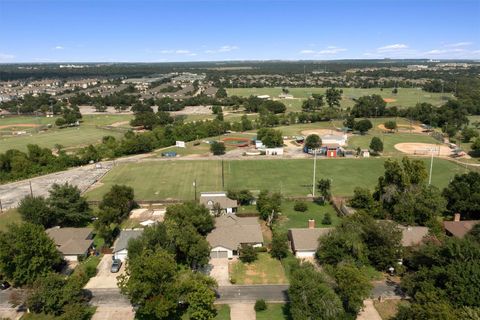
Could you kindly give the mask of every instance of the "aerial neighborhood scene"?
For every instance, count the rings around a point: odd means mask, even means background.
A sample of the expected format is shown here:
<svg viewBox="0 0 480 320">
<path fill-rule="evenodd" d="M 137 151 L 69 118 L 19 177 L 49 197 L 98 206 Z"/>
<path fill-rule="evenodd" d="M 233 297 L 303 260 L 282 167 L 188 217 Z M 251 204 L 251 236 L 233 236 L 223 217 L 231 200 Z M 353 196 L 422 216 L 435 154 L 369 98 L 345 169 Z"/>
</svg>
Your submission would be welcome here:
<svg viewBox="0 0 480 320">
<path fill-rule="evenodd" d="M 480 320 L 480 0 L 322 0 L 201 0 L 121 0 L 0 0 L 0 319 L 45 320 L 189 320 Z"/>
</svg>

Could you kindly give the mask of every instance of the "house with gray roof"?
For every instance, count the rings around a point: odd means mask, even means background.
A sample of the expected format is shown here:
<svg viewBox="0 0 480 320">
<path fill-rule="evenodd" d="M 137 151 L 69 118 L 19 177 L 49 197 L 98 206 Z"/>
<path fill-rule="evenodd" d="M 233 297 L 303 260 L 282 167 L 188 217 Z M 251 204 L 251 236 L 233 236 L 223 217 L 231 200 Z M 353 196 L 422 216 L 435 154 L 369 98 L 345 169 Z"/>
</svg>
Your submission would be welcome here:
<svg viewBox="0 0 480 320">
<path fill-rule="evenodd" d="M 89 251 L 93 245 L 93 228 L 65 228 L 55 227 L 46 230 L 47 235 L 54 241 L 56 246 L 58 250 L 62 255 L 65 260 L 70 261 L 78 261 L 79 256 L 86 257 Z"/>
<path fill-rule="evenodd" d="M 238 255 L 239 248 L 243 245 L 251 245 L 254 247 L 259 247 L 263 246 L 263 236 L 257 217 L 246 217 L 242 218 L 232 214 L 226 214 L 215 219 L 215 228 L 211 233 L 207 235 L 207 240 L 211 247 L 211 258 L 228 258 L 230 259 Z"/>
<path fill-rule="evenodd" d="M 318 242 L 319 238 L 326 235 L 330 233 L 334 228 L 315 228 L 315 221 L 309 219 L 308 228 L 293 228 L 288 230 L 288 238 L 290 242 L 291 248 L 293 252 L 297 258 L 312 258 L 314 257 L 318 247 Z"/>
<path fill-rule="evenodd" d="M 402 237 L 401 242 L 403 247 L 410 247 L 414 246 L 419 245 L 423 242 L 424 238 L 428 235 L 429 231 L 430 230 L 426 227 L 418 226 L 405 226 L 399 225 L 399 227 L 402 231 Z"/>
<path fill-rule="evenodd" d="M 202 192 L 200 195 L 200 204 L 202 204 L 208 208 L 213 215 L 215 213 L 214 207 L 216 204 L 219 205 L 223 213 L 229 214 L 237 212 L 238 202 L 227 197 L 227 193 L 223 191 L 219 192 Z"/>
<path fill-rule="evenodd" d="M 122 261 L 125 261 L 128 255 L 128 244 L 131 239 L 135 239 L 141 236 L 143 232 L 143 229 L 125 229 L 127 230 L 122 230 L 119 236 L 115 242 L 114 244 L 113 257 L 114 259 L 118 259 Z"/>
</svg>

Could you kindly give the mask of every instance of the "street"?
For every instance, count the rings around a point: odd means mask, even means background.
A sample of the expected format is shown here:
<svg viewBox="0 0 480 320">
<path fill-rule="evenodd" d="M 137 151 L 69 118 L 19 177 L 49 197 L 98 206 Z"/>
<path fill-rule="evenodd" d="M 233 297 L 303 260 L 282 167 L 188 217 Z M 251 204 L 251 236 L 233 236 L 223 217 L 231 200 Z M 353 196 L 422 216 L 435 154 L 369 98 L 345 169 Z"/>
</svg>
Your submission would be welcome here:
<svg viewBox="0 0 480 320">
<path fill-rule="evenodd" d="M 253 301 L 254 302 L 259 299 L 263 299 L 269 302 L 287 302 L 288 300 L 287 289 L 288 291 L 288 285 L 238 285 L 234 286 L 220 286 L 218 289 L 219 298 L 217 299 L 217 303 L 222 304 L 241 302 Z"/>
</svg>

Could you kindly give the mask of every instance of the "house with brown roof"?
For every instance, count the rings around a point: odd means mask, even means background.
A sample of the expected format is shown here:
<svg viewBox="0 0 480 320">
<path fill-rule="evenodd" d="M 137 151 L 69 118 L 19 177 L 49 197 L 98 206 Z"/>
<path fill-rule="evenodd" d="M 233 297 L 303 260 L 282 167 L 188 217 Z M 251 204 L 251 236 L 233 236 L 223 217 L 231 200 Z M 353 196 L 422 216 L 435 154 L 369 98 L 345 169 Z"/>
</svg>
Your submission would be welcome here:
<svg viewBox="0 0 480 320">
<path fill-rule="evenodd" d="M 215 205 L 218 204 L 224 214 L 231 214 L 237 212 L 238 204 L 236 200 L 233 200 L 227 197 L 227 193 L 222 191 L 220 192 L 202 192 L 200 195 L 200 204 L 202 204 L 208 208 L 212 214 L 214 214 Z"/>
<path fill-rule="evenodd" d="M 227 214 L 216 218 L 215 221 L 215 227 L 210 234 L 207 235 L 207 240 L 211 247 L 211 258 L 228 258 L 230 259 L 238 255 L 238 252 L 242 245 L 251 245 L 254 247 L 259 247 L 263 246 L 263 236 L 257 217 L 246 217 L 242 218 L 232 214 Z"/>
<path fill-rule="evenodd" d="M 327 235 L 335 228 L 315 228 L 315 220 L 309 220 L 308 224 L 308 228 L 293 228 L 288 230 L 288 238 L 293 252 L 297 258 L 312 258 L 314 257 L 318 247 L 318 241 L 320 237 Z"/>
<path fill-rule="evenodd" d="M 422 243 L 424 239 L 428 234 L 430 230 L 426 227 L 418 226 L 405 226 L 399 225 L 399 227 L 402 231 L 402 237 L 401 242 L 403 247 L 410 247 L 418 245 Z"/>
<path fill-rule="evenodd" d="M 54 241 L 59 251 L 62 255 L 65 260 L 70 261 L 78 261 L 78 257 L 86 257 L 89 251 L 93 245 L 93 228 L 65 228 L 55 227 L 46 230 L 46 232 L 50 238 Z"/>
<path fill-rule="evenodd" d="M 480 220 L 467 220 L 461 221 L 460 213 L 456 213 L 454 216 L 454 220 L 452 221 L 444 221 L 443 223 L 446 234 L 450 236 L 454 236 L 458 238 L 463 238 L 476 224 L 480 223 Z"/>
</svg>

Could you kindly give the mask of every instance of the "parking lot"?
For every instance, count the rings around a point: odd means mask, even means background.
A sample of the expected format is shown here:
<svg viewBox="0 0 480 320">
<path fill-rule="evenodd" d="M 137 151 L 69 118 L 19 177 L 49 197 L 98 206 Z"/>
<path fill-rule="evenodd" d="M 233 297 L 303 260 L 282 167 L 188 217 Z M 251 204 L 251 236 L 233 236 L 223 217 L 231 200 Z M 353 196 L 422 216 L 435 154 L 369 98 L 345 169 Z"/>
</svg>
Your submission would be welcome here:
<svg viewBox="0 0 480 320">
<path fill-rule="evenodd" d="M 117 277 L 125 272 L 125 266 L 123 263 L 120 270 L 118 273 L 111 273 L 110 269 L 112 262 L 112 254 L 105 254 L 100 262 L 97 267 L 97 275 L 91 278 L 85 287 L 87 289 L 104 289 L 117 288 Z"/>
</svg>

